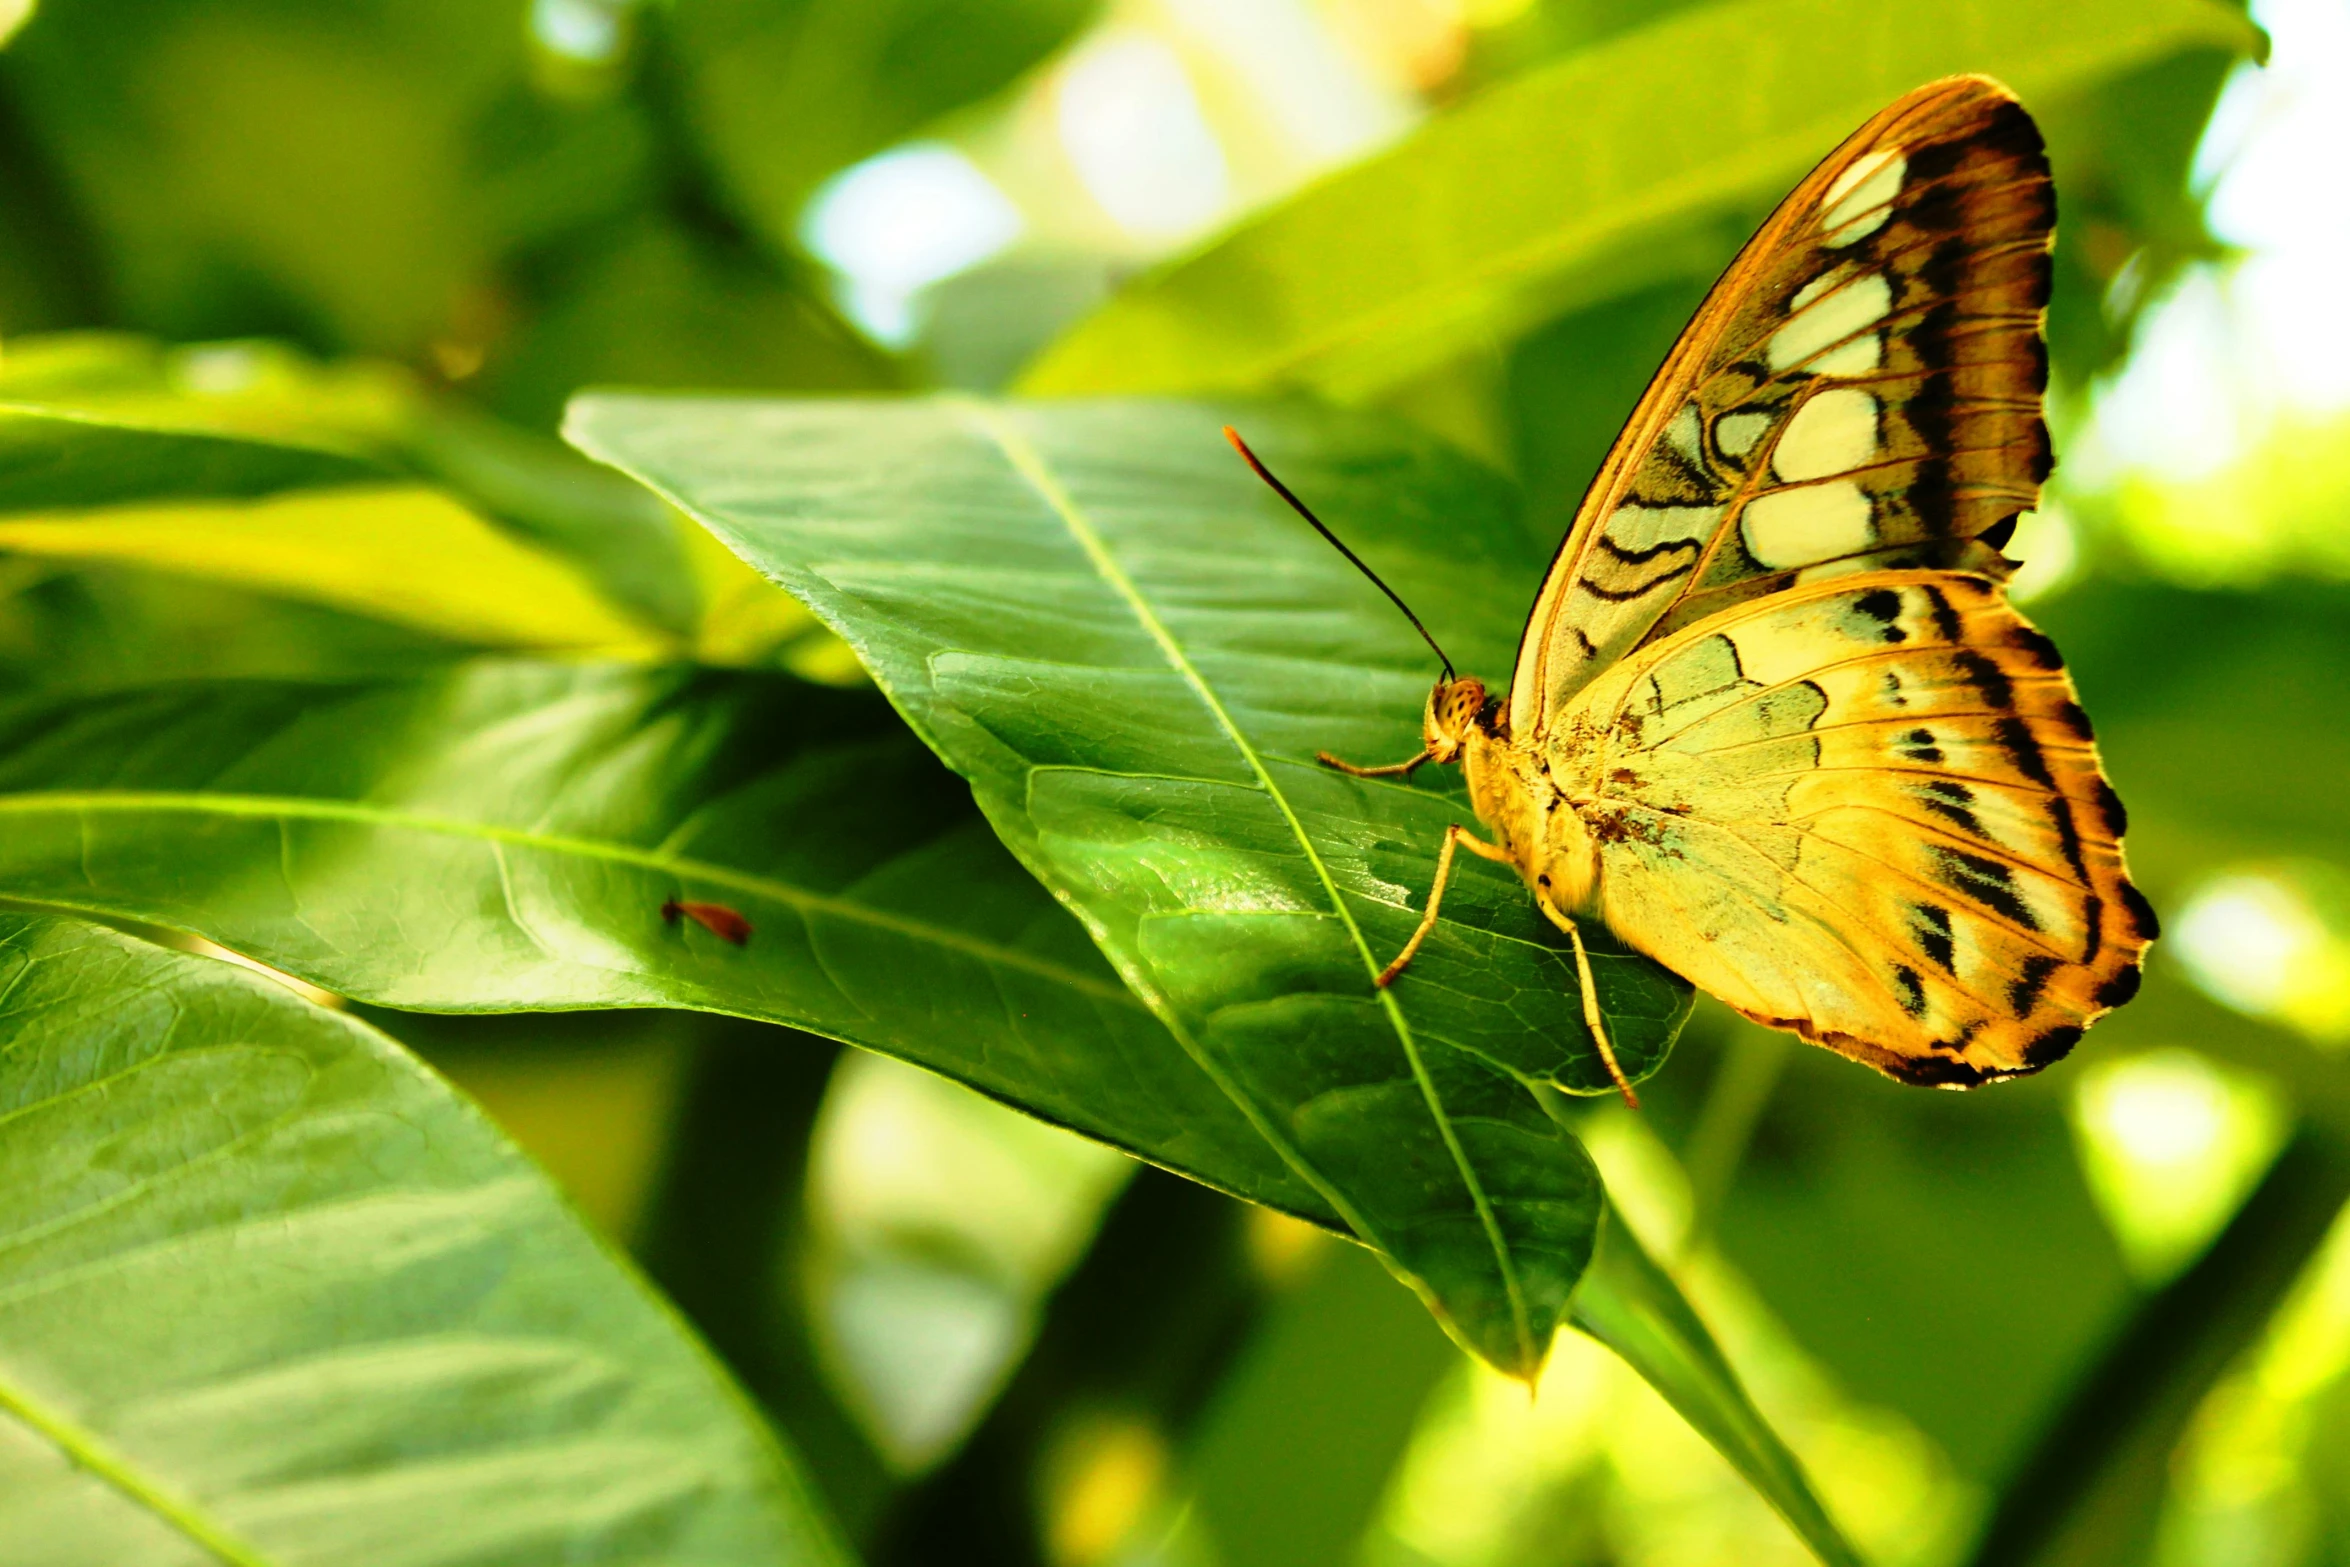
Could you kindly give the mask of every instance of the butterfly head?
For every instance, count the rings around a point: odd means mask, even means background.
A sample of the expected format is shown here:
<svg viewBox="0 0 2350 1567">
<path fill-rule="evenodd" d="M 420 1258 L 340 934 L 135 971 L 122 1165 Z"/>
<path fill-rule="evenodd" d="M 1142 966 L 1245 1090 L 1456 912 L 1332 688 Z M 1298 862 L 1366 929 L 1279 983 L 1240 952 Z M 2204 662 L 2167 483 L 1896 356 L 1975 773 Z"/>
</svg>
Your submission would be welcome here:
<svg viewBox="0 0 2350 1567">
<path fill-rule="evenodd" d="M 1424 741 L 1429 760 L 1444 765 L 1456 761 L 1471 732 L 1478 727 L 1488 699 L 1484 682 L 1472 677 L 1453 678 L 1449 672 L 1433 686 L 1424 716 Z"/>
</svg>

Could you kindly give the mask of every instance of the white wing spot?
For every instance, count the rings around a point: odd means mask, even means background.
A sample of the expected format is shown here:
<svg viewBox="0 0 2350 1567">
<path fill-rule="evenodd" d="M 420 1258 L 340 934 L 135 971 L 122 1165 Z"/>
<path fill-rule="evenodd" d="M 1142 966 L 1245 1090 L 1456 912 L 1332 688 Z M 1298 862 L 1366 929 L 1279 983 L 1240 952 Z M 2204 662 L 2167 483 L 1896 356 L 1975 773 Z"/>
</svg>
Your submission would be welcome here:
<svg viewBox="0 0 2350 1567">
<path fill-rule="evenodd" d="M 1871 393 L 1852 387 L 1831 387 L 1820 390 L 1803 402 L 1780 436 L 1774 452 L 1773 467 L 1779 478 L 1794 481 L 1822 478 L 1852 470 L 1871 460 L 1879 448 L 1879 403 Z"/>
<path fill-rule="evenodd" d="M 1723 507 L 1651 507 L 1627 503 L 1612 511 L 1603 532 L 1610 542 L 1628 552 L 1639 552 L 1667 542 L 1701 541 L 1712 536 L 1723 515 Z"/>
<path fill-rule="evenodd" d="M 1749 502 L 1741 516 L 1741 529 L 1748 552 L 1763 566 L 1776 570 L 1810 565 L 1867 548 L 1874 540 L 1871 500 L 1852 479 L 1770 492 Z"/>
<path fill-rule="evenodd" d="M 1792 298 L 1789 305 L 1790 314 L 1803 311 L 1829 290 L 1840 285 L 1853 275 L 1856 269 L 1851 263 L 1841 263 L 1804 285 Z"/>
<path fill-rule="evenodd" d="M 1701 463 L 1701 426 L 1698 411 L 1694 404 L 1685 404 L 1667 427 L 1666 438 L 1671 445 L 1680 451 L 1693 463 Z"/>
<path fill-rule="evenodd" d="M 1722 416 L 1716 423 L 1716 442 L 1724 453 L 1734 458 L 1743 459 L 1753 448 L 1772 423 L 1774 417 L 1768 413 L 1740 412 Z"/>
<path fill-rule="evenodd" d="M 1849 245 L 1882 227 L 1890 216 L 1890 204 L 1898 194 L 1906 173 L 1906 158 L 1896 150 L 1882 149 L 1858 159 L 1841 173 L 1822 196 L 1824 244 L 1833 248 Z"/>
<path fill-rule="evenodd" d="M 1883 359 L 1883 339 L 1881 334 L 1867 332 L 1822 353 L 1811 360 L 1808 367 L 1818 375 L 1826 377 L 1862 375 L 1879 369 Z"/>
<path fill-rule="evenodd" d="M 1892 303 L 1891 284 L 1884 274 L 1872 272 L 1803 303 L 1772 335 L 1765 352 L 1771 370 L 1784 370 L 1861 332 L 1888 313 Z M 1870 355 L 1882 353 L 1874 334 L 1869 334 Z"/>
</svg>

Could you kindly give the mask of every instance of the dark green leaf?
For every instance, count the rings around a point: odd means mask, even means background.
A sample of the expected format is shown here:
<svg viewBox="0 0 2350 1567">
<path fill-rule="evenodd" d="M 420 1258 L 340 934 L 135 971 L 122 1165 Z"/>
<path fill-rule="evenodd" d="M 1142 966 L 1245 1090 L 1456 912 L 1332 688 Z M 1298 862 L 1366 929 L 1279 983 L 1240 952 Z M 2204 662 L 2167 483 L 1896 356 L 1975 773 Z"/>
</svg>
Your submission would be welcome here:
<svg viewBox="0 0 2350 1567">
<path fill-rule="evenodd" d="M 54 918 L 0 915 L 0 1120 L 0 1534 L 11 1562 L 196 1564 L 667 1561 L 766 1567 L 847 1561 L 787 1456 L 675 1319 L 586 1231 L 547 1181 L 469 1105 L 378 1032 L 236 968 Z"/>
<path fill-rule="evenodd" d="M 269 0 L 109 0 L 108 4 L 43 6 L 0 61 L 14 99 L 88 224 L 120 323 L 181 340 L 278 333 L 327 349 L 419 356 L 433 341 L 465 342 L 494 311 L 495 268 L 514 251 L 548 242 L 641 200 L 652 177 L 651 140 L 633 103 L 614 97 L 565 99 L 534 87 L 529 7 L 521 2 L 288 6 Z"/>
<path fill-rule="evenodd" d="M 729 246 L 680 223 L 650 217 L 613 228 L 571 252 L 545 281 L 538 312 L 495 350 L 480 377 L 479 392 L 504 414 L 536 426 L 553 427 L 569 395 L 587 384 L 642 388 L 858 391 L 895 386 L 901 374 L 887 356 L 861 338 L 813 294 L 811 281 L 739 241 Z"/>
<path fill-rule="evenodd" d="M 1345 778 L 1315 765 L 1315 749 L 1389 760 L 1414 751 L 1430 661 L 1409 630 L 1346 565 L 1287 515 L 1222 445 L 1216 411 L 1187 405 L 785 404 L 608 398 L 575 406 L 572 437 L 665 492 L 836 626 L 922 736 L 973 780 L 983 811 L 1024 862 L 1077 909 L 1121 971 L 1283 1157 L 1416 1287 L 1467 1346 L 1517 1376 L 1534 1373 L 1588 1255 L 1600 1194 L 1586 1155 L 1541 1106 L 1537 1086 L 1604 1092 L 1609 1083 L 1583 1024 L 1571 956 L 1514 879 L 1481 866 L 1458 875 L 1438 934 L 1402 983 L 1380 992 L 1369 981 L 1412 930 L 1446 822 L 1470 819 L 1453 778 L 1423 788 Z M 1389 428 L 1296 411 L 1246 416 L 1269 456 L 1414 601 L 1466 668 L 1500 673 L 1542 562 L 1493 480 L 1430 447 L 1402 445 Z M 1656 1068 L 1686 1012 L 1688 989 L 1652 964 L 1612 947 L 1595 961 L 1619 1056 L 1635 1078 Z"/>
<path fill-rule="evenodd" d="M 419 680 L 356 684 L 206 683 L 0 705 L 0 894 L 196 932 L 338 992 L 395 1007 L 452 1012 L 674 1005 L 768 1018 L 897 1055 L 1238 1194 L 1331 1221 L 1320 1200 L 1273 1156 L 1119 981 L 1075 924 L 1001 851 L 967 797 L 869 693 L 826 692 L 787 679 L 702 671 L 489 663 Z M 672 896 L 733 904 L 756 928 L 742 950 L 661 913 Z"/>
<path fill-rule="evenodd" d="M 735 208 L 753 230 L 780 248 L 794 247 L 802 202 L 824 176 L 907 137 L 942 116 L 999 90 L 1058 46 L 1094 8 L 1094 0 L 677 0 L 662 14 L 680 105 Z"/>
</svg>

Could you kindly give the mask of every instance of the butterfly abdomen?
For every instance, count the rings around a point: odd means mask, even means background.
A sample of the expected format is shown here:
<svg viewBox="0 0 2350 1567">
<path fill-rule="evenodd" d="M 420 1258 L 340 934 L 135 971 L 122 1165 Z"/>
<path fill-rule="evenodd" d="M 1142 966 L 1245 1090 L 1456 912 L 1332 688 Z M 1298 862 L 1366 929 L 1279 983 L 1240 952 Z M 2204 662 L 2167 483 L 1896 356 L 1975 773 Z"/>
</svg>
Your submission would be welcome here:
<svg viewBox="0 0 2350 1567">
<path fill-rule="evenodd" d="M 1567 770 L 1488 731 L 1480 730 L 1463 752 L 1464 776 L 1476 816 L 1491 830 L 1536 895 L 1571 915 L 1591 909 L 1599 873 L 1599 846 L 1592 827 L 1574 801 L 1591 798 L 1598 787 L 1586 764 Z"/>
</svg>

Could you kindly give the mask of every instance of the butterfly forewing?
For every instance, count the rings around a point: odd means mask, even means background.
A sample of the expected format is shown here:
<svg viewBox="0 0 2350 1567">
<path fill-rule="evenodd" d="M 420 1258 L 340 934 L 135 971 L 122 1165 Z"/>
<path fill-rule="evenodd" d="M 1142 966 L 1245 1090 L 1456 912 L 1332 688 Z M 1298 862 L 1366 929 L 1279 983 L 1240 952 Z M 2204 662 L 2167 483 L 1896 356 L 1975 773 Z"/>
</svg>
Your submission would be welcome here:
<svg viewBox="0 0 2350 1567">
<path fill-rule="evenodd" d="M 2037 130 L 2006 89 L 1983 78 L 1957 78 L 1917 90 L 1865 125 L 1794 191 L 1735 260 L 1677 344 L 1603 466 L 1543 586 L 1522 641 L 1507 714 L 1512 732 L 1531 739 L 1555 709 L 1614 660 L 1652 639 L 1744 600 L 1833 574 L 1916 566 L 2003 573 L 1996 528 L 2034 503 L 2051 461 L 2040 405 L 2047 370 L 2040 324 L 2048 294 L 2054 198 Z"/>
<path fill-rule="evenodd" d="M 1555 776 L 1580 780 L 1594 802 L 1581 808 L 1601 855 L 1602 916 L 1617 933 L 1756 1020 L 1787 1028 L 1911 1082 L 1962 1086 L 2033 1070 L 2064 1053 L 2092 1019 L 2132 994 L 2154 916 L 2126 878 L 2119 843 L 2123 820 L 2060 659 L 1989 578 L 1903 570 L 1815 583 L 1741 605 L 1647 646 L 1588 686 L 1563 714 L 1547 750 Z"/>
</svg>

